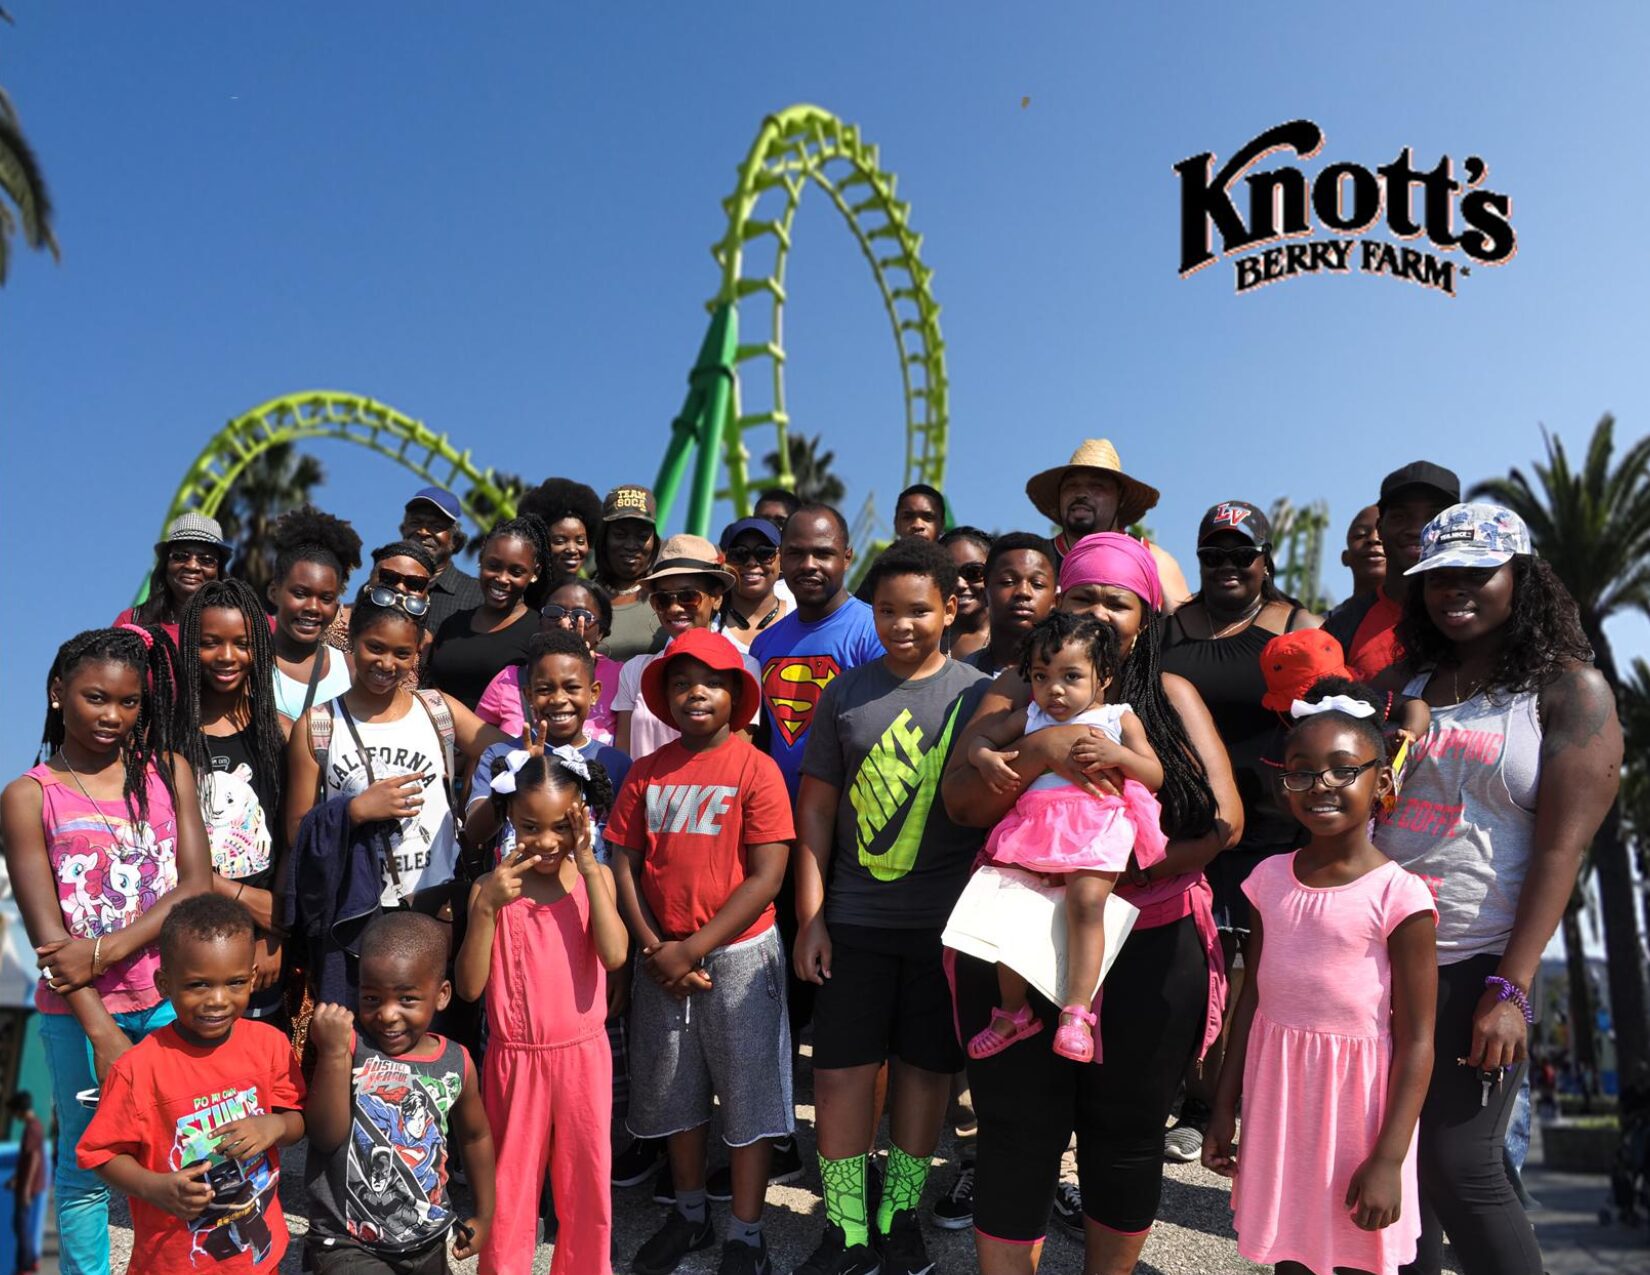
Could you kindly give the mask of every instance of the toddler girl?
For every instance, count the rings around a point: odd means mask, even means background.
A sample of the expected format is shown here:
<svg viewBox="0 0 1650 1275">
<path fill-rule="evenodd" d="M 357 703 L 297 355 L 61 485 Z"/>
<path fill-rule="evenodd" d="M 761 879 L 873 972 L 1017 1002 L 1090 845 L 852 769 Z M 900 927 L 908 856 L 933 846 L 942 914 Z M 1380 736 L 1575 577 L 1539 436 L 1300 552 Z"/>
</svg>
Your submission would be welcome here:
<svg viewBox="0 0 1650 1275">
<path fill-rule="evenodd" d="M 994 787 L 1018 781 L 1008 764 L 1018 754 L 998 750 L 1004 744 L 1035 731 L 1061 726 L 1088 726 L 1100 732 L 1102 760 L 1116 773 L 1109 793 L 1099 793 L 1050 773 L 1037 777 L 989 837 L 985 850 L 990 861 L 1064 879 L 1068 960 L 1061 1021 L 1052 1045 L 1056 1053 L 1079 1062 L 1096 1060 L 1094 1008 L 1105 946 L 1103 920 L 1106 898 L 1131 857 L 1142 870 L 1163 859 L 1166 841 L 1159 825 L 1161 810 L 1153 794 L 1164 774 L 1141 723 L 1127 704 L 1105 702 L 1119 663 L 1116 635 L 1111 628 L 1087 617 L 1057 611 L 1038 623 L 1026 637 L 1020 671 L 1031 687 L 1032 704 L 974 742 L 969 760 Z M 986 1058 L 1040 1031 L 1043 1024 L 1027 1004 L 1027 981 L 1005 965 L 997 965 L 1002 1000 L 989 1025 L 968 1042 L 969 1056 Z"/>
<path fill-rule="evenodd" d="M 1436 979 L 1433 900 L 1425 883 L 1384 856 L 1368 837 L 1371 813 L 1392 785 L 1373 691 L 1355 686 L 1351 693 L 1293 706 L 1296 723 L 1287 740 L 1281 783 L 1288 806 L 1310 837 L 1304 849 L 1262 861 L 1242 887 L 1253 905 L 1250 971 L 1238 1003 L 1202 1159 L 1207 1168 L 1236 1179 L 1233 1204 L 1240 1253 L 1254 1261 L 1275 1263 L 1281 1275 L 1346 1271 L 1390 1275 L 1414 1258 L 1420 1227 L 1413 1135 L 1432 1071 Z M 1239 1097 L 1245 1113 L 1241 1153 L 1233 1142 Z"/>
</svg>

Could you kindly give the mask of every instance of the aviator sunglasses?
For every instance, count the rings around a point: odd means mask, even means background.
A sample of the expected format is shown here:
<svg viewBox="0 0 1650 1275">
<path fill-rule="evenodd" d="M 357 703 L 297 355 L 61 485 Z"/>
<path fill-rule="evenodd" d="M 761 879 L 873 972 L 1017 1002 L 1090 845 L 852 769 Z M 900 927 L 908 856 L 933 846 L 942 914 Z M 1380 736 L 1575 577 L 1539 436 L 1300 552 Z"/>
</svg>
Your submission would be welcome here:
<svg viewBox="0 0 1650 1275">
<path fill-rule="evenodd" d="M 688 610 L 696 610 L 701 604 L 706 595 L 702 590 L 688 588 L 677 590 L 653 590 L 650 595 L 650 601 L 655 608 L 662 610 L 678 605 Z"/>
</svg>

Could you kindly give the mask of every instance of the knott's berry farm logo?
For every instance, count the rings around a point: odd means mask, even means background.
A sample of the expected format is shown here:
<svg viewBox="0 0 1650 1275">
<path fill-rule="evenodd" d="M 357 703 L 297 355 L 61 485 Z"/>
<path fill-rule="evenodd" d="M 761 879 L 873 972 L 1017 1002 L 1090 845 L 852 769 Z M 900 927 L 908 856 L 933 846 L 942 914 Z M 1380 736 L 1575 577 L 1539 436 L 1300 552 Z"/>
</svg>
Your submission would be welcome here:
<svg viewBox="0 0 1650 1275">
<path fill-rule="evenodd" d="M 1470 276 L 1471 265 L 1381 239 L 1318 237 L 1313 215 L 1324 228 L 1349 236 L 1362 236 L 1384 216 L 1390 233 L 1401 241 L 1422 236 L 1444 253 L 1459 249 L 1473 264 L 1504 265 L 1518 250 L 1510 197 L 1480 187 L 1489 171 L 1481 157 L 1468 156 L 1462 182 L 1447 154 L 1429 171 L 1416 170 L 1409 146 L 1374 171 L 1350 161 L 1327 165 L 1312 180 L 1295 164 L 1256 172 L 1246 171 L 1275 152 L 1291 152 L 1303 161 L 1315 157 L 1325 143 L 1322 129 L 1303 118 L 1279 125 L 1252 138 L 1216 171 L 1211 151 L 1191 157 L 1173 166 L 1181 181 L 1181 277 L 1187 276 L 1218 260 L 1211 241 L 1211 229 L 1220 235 L 1222 257 L 1281 240 L 1297 240 L 1238 257 L 1233 263 L 1237 293 L 1306 274 L 1359 272 L 1407 281 L 1455 296 L 1458 278 Z M 1234 187 L 1240 180 L 1248 191 L 1248 220 L 1238 210 Z M 1456 234 L 1456 204 L 1467 229 Z M 1419 218 L 1414 207 L 1417 188 L 1421 194 Z"/>
</svg>

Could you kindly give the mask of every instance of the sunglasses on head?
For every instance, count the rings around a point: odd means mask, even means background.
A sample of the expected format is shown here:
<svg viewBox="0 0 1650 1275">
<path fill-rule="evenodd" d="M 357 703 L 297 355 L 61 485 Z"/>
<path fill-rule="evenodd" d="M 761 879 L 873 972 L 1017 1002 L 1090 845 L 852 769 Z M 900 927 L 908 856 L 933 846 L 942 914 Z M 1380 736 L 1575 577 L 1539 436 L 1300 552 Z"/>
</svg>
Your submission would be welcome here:
<svg viewBox="0 0 1650 1275">
<path fill-rule="evenodd" d="M 378 607 L 399 609 L 409 616 L 415 618 L 425 616 L 430 606 L 428 598 L 414 594 L 403 594 L 384 584 L 374 584 L 368 591 L 367 595 L 369 602 Z"/>
<path fill-rule="evenodd" d="M 1231 567 L 1241 570 L 1247 570 L 1266 553 L 1265 547 L 1243 546 L 1227 547 L 1209 546 L 1197 549 L 1196 556 L 1201 566 L 1210 569 L 1218 569 L 1222 567 Z"/>
<path fill-rule="evenodd" d="M 762 565 L 766 565 L 774 561 L 778 554 L 777 546 L 763 543 L 756 545 L 736 545 L 729 548 L 725 554 L 726 561 L 733 566 L 742 566 L 753 562 Z"/>
<path fill-rule="evenodd" d="M 981 563 L 967 563 L 958 567 L 958 575 L 962 581 L 972 584 L 983 583 L 987 574 L 985 565 Z"/>
<path fill-rule="evenodd" d="M 209 548 L 195 549 L 179 546 L 169 548 L 167 556 L 170 563 L 176 565 L 183 565 L 193 563 L 204 566 L 216 565 L 221 557 L 217 551 Z"/>
<path fill-rule="evenodd" d="M 556 622 L 566 620 L 576 626 L 588 625 L 597 622 L 598 616 L 589 610 L 581 607 L 566 607 L 559 604 L 548 604 L 541 608 L 541 617 L 546 620 Z"/>
<path fill-rule="evenodd" d="M 680 606 L 688 610 L 697 610 L 706 596 L 702 590 L 688 588 L 677 590 L 655 590 L 651 592 L 650 600 L 655 609 L 668 609 L 673 606 Z"/>
<path fill-rule="evenodd" d="M 430 585 L 430 577 L 420 575 L 408 575 L 380 568 L 376 569 L 376 582 L 394 589 L 399 588 L 413 594 L 424 594 Z"/>
</svg>

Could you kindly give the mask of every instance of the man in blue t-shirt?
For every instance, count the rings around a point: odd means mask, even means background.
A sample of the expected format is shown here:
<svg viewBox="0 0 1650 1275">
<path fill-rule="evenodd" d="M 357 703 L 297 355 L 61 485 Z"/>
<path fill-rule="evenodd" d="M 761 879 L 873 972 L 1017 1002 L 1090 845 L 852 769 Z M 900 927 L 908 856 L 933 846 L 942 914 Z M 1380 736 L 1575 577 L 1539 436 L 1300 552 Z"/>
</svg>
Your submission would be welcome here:
<svg viewBox="0 0 1650 1275">
<path fill-rule="evenodd" d="M 846 521 L 836 509 L 824 504 L 803 505 L 788 519 L 781 541 L 781 572 L 795 599 L 795 608 L 754 640 L 750 652 L 760 667 L 764 708 L 761 740 L 782 771 L 793 805 L 800 783 L 802 758 L 814 711 L 826 686 L 843 672 L 881 657 L 885 652 L 876 632 L 871 608 L 851 595 L 843 583 L 853 558 Z"/>
</svg>

